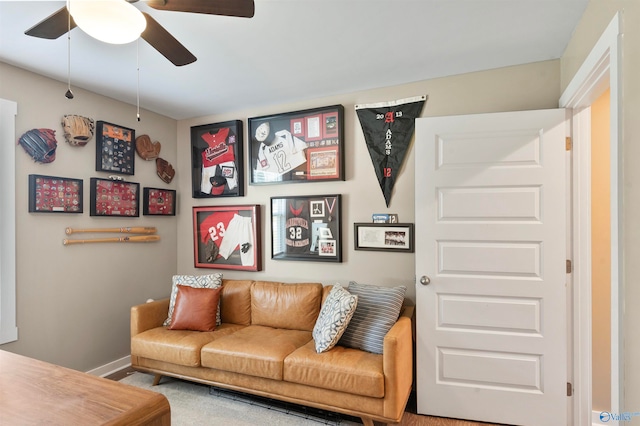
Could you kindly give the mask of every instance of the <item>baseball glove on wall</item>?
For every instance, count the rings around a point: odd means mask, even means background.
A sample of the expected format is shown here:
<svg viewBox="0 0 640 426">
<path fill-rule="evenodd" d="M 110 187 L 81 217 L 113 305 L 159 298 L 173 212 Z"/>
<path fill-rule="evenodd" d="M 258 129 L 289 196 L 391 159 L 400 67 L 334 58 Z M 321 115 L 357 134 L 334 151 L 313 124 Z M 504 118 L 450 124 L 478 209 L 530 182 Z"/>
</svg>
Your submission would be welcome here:
<svg viewBox="0 0 640 426">
<path fill-rule="evenodd" d="M 19 138 L 18 143 L 36 162 L 43 163 L 52 163 L 55 159 L 55 153 L 57 146 L 57 141 L 55 137 L 55 130 L 43 128 L 44 129 L 32 129 L 26 132 Z"/>
<path fill-rule="evenodd" d="M 161 145 L 159 141 L 152 142 L 150 137 L 147 135 L 141 135 L 136 138 L 136 151 L 141 158 L 148 161 L 155 159 L 158 157 L 161 149 Z"/>
<path fill-rule="evenodd" d="M 61 123 L 63 128 L 65 140 L 72 146 L 84 146 L 90 141 L 94 134 L 95 128 L 95 121 L 90 118 L 77 115 L 64 115 Z"/>
<path fill-rule="evenodd" d="M 172 165 L 167 161 L 161 158 L 156 158 L 156 168 L 158 176 L 166 183 L 170 183 L 175 175 L 175 171 Z"/>
</svg>

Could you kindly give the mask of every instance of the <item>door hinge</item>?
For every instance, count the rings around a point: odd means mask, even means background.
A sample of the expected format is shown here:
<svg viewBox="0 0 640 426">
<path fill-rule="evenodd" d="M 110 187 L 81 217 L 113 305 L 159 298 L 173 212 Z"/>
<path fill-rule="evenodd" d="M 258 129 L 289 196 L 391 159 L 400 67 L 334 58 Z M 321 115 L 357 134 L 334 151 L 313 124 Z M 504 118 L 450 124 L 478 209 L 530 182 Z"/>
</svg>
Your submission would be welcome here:
<svg viewBox="0 0 640 426">
<path fill-rule="evenodd" d="M 572 261 L 568 259 L 566 261 L 566 273 L 568 274 L 572 273 Z"/>
<path fill-rule="evenodd" d="M 573 395 L 573 391 L 572 384 L 569 382 L 567 382 L 567 396 L 569 397 Z"/>
<path fill-rule="evenodd" d="M 566 137 L 566 151 L 571 151 L 572 147 L 572 141 L 571 137 Z"/>
</svg>

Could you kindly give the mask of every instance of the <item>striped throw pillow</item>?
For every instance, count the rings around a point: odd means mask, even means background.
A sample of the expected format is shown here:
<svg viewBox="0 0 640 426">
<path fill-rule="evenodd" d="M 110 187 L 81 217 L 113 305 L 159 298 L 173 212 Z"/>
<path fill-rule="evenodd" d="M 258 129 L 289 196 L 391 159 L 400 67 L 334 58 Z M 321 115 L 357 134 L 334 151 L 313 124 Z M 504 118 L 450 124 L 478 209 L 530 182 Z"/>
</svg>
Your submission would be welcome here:
<svg viewBox="0 0 640 426">
<path fill-rule="evenodd" d="M 339 345 L 359 349 L 378 354 L 382 354 L 384 337 L 398 319 L 403 303 L 406 291 L 406 286 L 390 287 L 384 287 L 350 282 L 347 290 L 353 295 L 359 296 L 357 306 L 347 328 L 338 343 Z"/>
</svg>

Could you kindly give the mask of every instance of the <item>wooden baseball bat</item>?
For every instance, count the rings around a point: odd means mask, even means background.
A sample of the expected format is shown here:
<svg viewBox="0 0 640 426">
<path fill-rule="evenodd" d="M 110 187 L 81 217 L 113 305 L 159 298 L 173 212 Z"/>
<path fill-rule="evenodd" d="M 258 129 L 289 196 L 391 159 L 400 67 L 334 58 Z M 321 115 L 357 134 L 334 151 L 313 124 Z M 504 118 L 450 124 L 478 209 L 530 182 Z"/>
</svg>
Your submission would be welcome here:
<svg viewBox="0 0 640 426">
<path fill-rule="evenodd" d="M 91 243 L 118 242 L 151 242 L 160 240 L 160 235 L 135 235 L 133 236 L 128 236 L 108 238 L 84 239 L 64 239 L 63 242 L 64 245 L 76 244 Z"/>
<path fill-rule="evenodd" d="M 65 232 L 68 236 L 74 233 L 120 233 L 143 234 L 155 234 L 158 230 L 154 227 L 133 227 L 111 228 L 90 228 L 82 229 L 66 227 Z"/>
</svg>

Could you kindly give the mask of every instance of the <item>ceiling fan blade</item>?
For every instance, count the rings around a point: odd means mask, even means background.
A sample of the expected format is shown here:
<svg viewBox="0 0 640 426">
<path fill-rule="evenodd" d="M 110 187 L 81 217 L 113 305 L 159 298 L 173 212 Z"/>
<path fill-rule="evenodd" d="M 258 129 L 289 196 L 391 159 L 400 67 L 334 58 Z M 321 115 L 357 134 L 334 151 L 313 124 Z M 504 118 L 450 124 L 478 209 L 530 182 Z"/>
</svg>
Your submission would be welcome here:
<svg viewBox="0 0 640 426">
<path fill-rule="evenodd" d="M 24 32 L 25 34 L 31 36 L 48 39 L 56 39 L 68 32 L 68 30 L 77 27 L 72 17 L 69 28 L 69 14 L 67 8 L 63 7 L 51 15 Z"/>
<path fill-rule="evenodd" d="M 140 36 L 176 66 L 182 66 L 194 62 L 198 59 L 176 39 L 161 25 L 155 19 L 145 12 L 142 12 L 146 19 L 147 25 L 145 30 Z"/>
<path fill-rule="evenodd" d="M 255 8 L 253 0 L 147 0 L 147 4 L 154 9 L 184 12 L 208 14 L 250 18 L 254 16 L 254 12 Z"/>
</svg>

